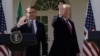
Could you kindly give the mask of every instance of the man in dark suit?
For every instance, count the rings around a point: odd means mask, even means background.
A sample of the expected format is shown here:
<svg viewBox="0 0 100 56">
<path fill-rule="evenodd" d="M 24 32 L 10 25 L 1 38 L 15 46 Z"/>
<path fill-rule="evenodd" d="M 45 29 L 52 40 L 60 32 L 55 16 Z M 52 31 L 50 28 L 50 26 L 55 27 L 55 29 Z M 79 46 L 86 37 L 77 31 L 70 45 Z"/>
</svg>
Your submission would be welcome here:
<svg viewBox="0 0 100 56">
<path fill-rule="evenodd" d="M 50 53 L 49 51 L 49 56 L 79 56 L 80 51 L 79 48 L 77 41 L 77 38 L 75 30 L 74 23 L 69 19 L 70 17 L 70 5 L 69 4 L 65 4 L 59 3 L 58 8 L 59 6 L 59 15 L 55 16 L 53 20 L 52 25 L 54 29 L 54 41 L 51 48 Z"/>
<path fill-rule="evenodd" d="M 43 56 L 47 56 L 47 50 L 48 48 L 47 48 L 48 46 L 47 46 L 47 39 L 46 38 L 45 28 L 44 28 L 44 25 L 38 21 L 36 20 L 36 14 L 37 14 L 36 8 L 34 6 L 28 6 L 26 10 L 26 16 L 23 16 L 22 18 L 21 17 L 19 21 L 16 26 L 12 28 L 12 30 L 11 30 L 13 32 L 17 30 L 17 31 L 20 31 L 21 33 L 32 33 L 36 35 L 36 38 L 37 38 L 37 44 L 33 46 L 33 45 L 29 46 L 26 48 L 26 55 L 25 56 L 40 56 L 40 41 L 42 43 L 42 54 Z M 32 23 L 32 25 L 29 24 Z M 29 41 L 31 41 L 29 40 Z M 33 27 L 32 27 L 33 26 Z M 34 31 L 33 30 L 34 30 Z M 34 32 L 34 33 L 33 32 Z"/>
</svg>

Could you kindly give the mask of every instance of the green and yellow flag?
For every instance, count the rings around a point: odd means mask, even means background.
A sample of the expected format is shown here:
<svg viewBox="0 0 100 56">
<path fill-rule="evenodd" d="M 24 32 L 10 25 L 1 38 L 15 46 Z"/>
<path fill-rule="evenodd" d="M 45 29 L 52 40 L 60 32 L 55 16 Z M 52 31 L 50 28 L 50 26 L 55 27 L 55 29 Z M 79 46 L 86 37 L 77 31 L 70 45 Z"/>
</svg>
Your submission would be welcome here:
<svg viewBox="0 0 100 56">
<path fill-rule="evenodd" d="M 19 22 L 17 21 L 21 18 L 20 17 L 24 16 L 23 15 L 22 9 L 21 0 L 19 0 L 18 3 L 17 14 L 17 19 L 16 18 L 17 22 Z"/>
</svg>

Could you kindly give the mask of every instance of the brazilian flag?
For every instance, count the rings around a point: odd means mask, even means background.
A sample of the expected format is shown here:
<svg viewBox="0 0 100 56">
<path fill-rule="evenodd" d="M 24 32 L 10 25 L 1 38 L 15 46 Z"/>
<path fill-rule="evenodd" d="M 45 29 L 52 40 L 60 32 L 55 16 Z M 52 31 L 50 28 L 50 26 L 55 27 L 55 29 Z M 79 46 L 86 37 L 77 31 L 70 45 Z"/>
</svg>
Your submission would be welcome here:
<svg viewBox="0 0 100 56">
<path fill-rule="evenodd" d="M 24 16 L 23 15 L 22 9 L 21 0 L 18 1 L 17 13 L 17 19 L 16 18 L 17 22 L 19 22 L 17 21 L 21 18 L 20 17 Z"/>
</svg>

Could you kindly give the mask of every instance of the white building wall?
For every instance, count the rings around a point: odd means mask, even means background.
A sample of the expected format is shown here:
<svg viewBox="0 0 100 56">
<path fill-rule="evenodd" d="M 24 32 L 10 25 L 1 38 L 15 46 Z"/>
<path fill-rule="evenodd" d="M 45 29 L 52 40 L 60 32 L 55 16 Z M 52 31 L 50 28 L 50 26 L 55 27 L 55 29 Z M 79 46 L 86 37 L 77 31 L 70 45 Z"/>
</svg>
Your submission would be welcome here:
<svg viewBox="0 0 100 56">
<path fill-rule="evenodd" d="M 12 4 L 13 0 L 2 0 L 3 7 L 5 15 L 6 22 L 7 26 L 7 32 L 10 33 L 10 31 L 13 25 L 13 2 Z"/>
<path fill-rule="evenodd" d="M 93 11 L 95 20 L 96 26 L 96 30 L 99 31 L 100 31 L 100 2 L 99 4 L 100 0 L 91 0 L 92 5 L 93 7 L 93 9 L 94 13 Z"/>
</svg>

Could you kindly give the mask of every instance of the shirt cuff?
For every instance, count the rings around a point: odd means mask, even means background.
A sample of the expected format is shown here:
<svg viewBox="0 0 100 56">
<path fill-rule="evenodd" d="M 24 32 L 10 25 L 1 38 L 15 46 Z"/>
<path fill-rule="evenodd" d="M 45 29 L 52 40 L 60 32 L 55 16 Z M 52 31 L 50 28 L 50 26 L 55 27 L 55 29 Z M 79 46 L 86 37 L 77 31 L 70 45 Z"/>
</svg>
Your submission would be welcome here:
<svg viewBox="0 0 100 56">
<path fill-rule="evenodd" d="M 22 26 L 19 24 L 17 24 L 17 27 L 20 28 Z"/>
</svg>

